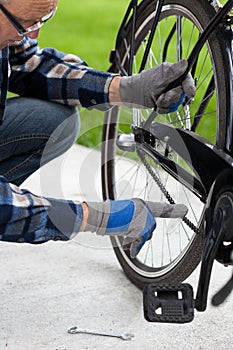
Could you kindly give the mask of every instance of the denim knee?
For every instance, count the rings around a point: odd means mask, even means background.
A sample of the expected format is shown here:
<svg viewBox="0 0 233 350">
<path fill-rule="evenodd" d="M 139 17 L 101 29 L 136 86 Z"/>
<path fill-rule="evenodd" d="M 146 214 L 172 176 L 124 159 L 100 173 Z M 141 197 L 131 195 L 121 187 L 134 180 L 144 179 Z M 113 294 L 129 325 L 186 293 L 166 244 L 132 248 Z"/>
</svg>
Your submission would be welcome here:
<svg viewBox="0 0 233 350">
<path fill-rule="evenodd" d="M 19 97 L 15 97 L 7 100 L 3 123 L 0 128 L 0 166 L 1 174 L 3 174 L 11 181 L 19 185 L 31 174 L 41 166 L 66 152 L 73 144 L 76 140 L 80 129 L 80 120 L 78 112 L 75 107 L 67 106 L 58 103 L 31 98 Z"/>
<path fill-rule="evenodd" d="M 50 137 L 45 146 L 42 157 L 41 161 L 41 165 L 42 165 L 66 152 L 75 142 L 78 136 L 80 129 L 80 119 L 79 114 L 76 108 L 68 106 L 63 106 L 62 111 L 62 116 L 61 120 L 57 125 L 57 126 L 50 135 Z M 61 112 L 61 110 L 58 111 Z"/>
</svg>

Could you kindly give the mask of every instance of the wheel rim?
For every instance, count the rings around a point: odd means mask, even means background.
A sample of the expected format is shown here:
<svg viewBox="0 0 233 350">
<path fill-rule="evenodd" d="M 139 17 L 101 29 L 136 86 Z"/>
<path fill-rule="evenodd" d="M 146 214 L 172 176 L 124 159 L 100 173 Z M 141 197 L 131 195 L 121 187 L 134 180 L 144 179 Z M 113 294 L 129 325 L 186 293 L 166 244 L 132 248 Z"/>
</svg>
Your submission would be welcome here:
<svg viewBox="0 0 233 350">
<path fill-rule="evenodd" d="M 128 264 L 136 273 L 145 277 L 156 278 L 165 275 L 170 271 L 183 259 L 195 238 L 195 234 L 184 228 L 180 220 L 169 219 L 171 220 L 157 219 L 158 224 L 153 239 L 144 246 L 137 259 L 130 259 L 129 254 L 121 249 L 119 237 L 114 239 L 114 243 Z M 137 163 L 134 154 L 127 155 L 125 151 L 120 154 L 118 148 L 118 155 L 115 160 L 115 175 L 116 181 L 113 185 L 116 192 L 116 198 L 129 198 L 133 196 L 142 198 L 146 200 L 151 200 L 164 201 L 164 195 L 156 196 L 156 190 L 153 189 L 153 182 L 150 174 L 144 173 L 144 185 L 137 189 L 138 181 L 139 177 L 143 177 L 140 172 L 145 172 L 145 165 Z M 159 26 L 161 34 L 167 24 L 167 15 L 170 22 L 182 15 L 181 22 L 182 28 L 179 29 L 181 34 L 187 32 L 184 28 L 191 18 L 192 23 L 189 27 L 193 27 L 190 33 L 194 44 L 199 32 L 203 30 L 200 24 L 190 11 L 182 6 L 173 4 L 174 5 L 164 5 Z M 191 130 L 193 123 L 192 116 L 196 114 L 199 106 L 195 105 L 187 106 L 178 113 L 165 116 L 159 117 L 159 121 L 170 123 L 176 126 Z M 189 207 L 189 215 L 191 219 L 197 227 L 201 224 L 204 205 L 194 195 L 184 191 L 184 187 L 180 184 L 176 197 L 179 197 L 183 190 L 183 199 L 178 201 L 184 203 Z M 205 66 L 211 67 L 212 57 L 206 46 L 201 52 L 203 65 L 196 70 L 196 76 L 199 80 L 197 88 L 197 94 L 202 85 L 209 85 L 211 69 L 206 70 Z M 149 115 L 148 111 L 143 111 L 134 110 L 133 117 L 130 122 L 129 111 L 125 108 L 123 120 L 128 120 L 128 122 L 121 123 L 120 119 L 118 132 L 125 134 L 133 131 L 130 128 L 130 124 L 141 125 Z M 216 97 L 217 91 L 212 96 L 205 115 L 216 119 L 218 107 Z M 147 64 L 146 69 L 161 63 L 162 59 L 153 51 L 153 44 Z M 144 36 L 143 32 L 153 16 L 153 12 L 149 18 L 148 16 L 138 29 L 136 33 L 136 37 Z M 139 65 L 136 59 L 143 56 L 140 52 L 145 46 L 145 41 L 142 46 L 137 48 L 137 56 L 134 61 L 134 72 L 137 73 Z M 216 121 L 207 137 L 214 145 L 216 142 Z M 171 63 L 181 58 L 180 52 L 176 52 L 176 59 L 170 59 Z M 171 182 L 170 187 L 173 187 L 173 180 L 168 179 L 168 175 L 164 179 L 165 183 Z M 192 42 L 187 42 L 188 49 L 187 54 L 190 52 L 193 46 Z M 158 171 L 156 164 L 150 164 L 152 171 Z M 128 49 L 126 49 L 126 53 L 123 59 L 123 63 L 127 60 L 128 54 Z M 146 155 L 147 163 L 152 163 L 150 157 Z M 162 48 L 162 37 L 157 40 Z M 177 253 L 173 254 L 174 242 L 176 247 Z M 191 207 L 190 202 L 195 203 L 194 208 L 190 210 Z M 177 35 L 176 44 L 182 38 Z M 119 173 L 120 169 L 125 170 L 125 173 Z M 167 52 L 167 61 L 171 55 Z M 200 122 L 205 125 L 207 119 Z M 202 134 L 202 130 L 198 130 L 198 134 Z M 162 143 L 157 147 L 164 147 Z M 130 174 L 134 168 L 134 175 Z M 156 252 L 152 251 L 156 246 Z M 182 53 L 182 58 L 186 57 Z M 157 174 L 159 178 L 162 174 Z M 183 233 L 179 230 L 183 228 Z M 184 46 L 184 40 L 181 45 Z M 179 159 L 175 160 L 179 163 Z"/>
</svg>

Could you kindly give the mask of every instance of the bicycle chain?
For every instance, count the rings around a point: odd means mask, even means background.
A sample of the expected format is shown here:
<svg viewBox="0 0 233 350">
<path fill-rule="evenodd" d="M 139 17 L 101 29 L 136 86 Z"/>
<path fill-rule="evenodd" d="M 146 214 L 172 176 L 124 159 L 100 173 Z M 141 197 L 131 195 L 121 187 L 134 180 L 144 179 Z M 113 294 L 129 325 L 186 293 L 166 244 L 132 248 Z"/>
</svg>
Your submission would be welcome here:
<svg viewBox="0 0 233 350">
<path fill-rule="evenodd" d="M 145 160 L 144 154 L 143 156 L 138 149 L 139 148 L 136 148 L 136 152 L 142 163 L 146 168 L 159 188 L 166 198 L 170 204 L 175 204 L 175 201 L 166 189 L 157 175 L 153 172 L 151 168 Z M 183 222 L 197 234 L 200 234 L 200 232 L 199 228 L 192 223 L 187 217 L 183 217 L 182 220 Z"/>
</svg>

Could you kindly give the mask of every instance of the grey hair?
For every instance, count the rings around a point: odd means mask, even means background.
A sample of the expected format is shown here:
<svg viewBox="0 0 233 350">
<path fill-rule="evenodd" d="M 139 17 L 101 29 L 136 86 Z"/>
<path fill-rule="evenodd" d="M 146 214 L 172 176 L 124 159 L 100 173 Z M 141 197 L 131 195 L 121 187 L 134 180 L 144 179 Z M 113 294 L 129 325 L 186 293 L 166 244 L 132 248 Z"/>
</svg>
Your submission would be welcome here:
<svg viewBox="0 0 233 350">
<path fill-rule="evenodd" d="M 4 4 L 9 2 L 9 0 L 0 0 L 0 4 Z"/>
</svg>

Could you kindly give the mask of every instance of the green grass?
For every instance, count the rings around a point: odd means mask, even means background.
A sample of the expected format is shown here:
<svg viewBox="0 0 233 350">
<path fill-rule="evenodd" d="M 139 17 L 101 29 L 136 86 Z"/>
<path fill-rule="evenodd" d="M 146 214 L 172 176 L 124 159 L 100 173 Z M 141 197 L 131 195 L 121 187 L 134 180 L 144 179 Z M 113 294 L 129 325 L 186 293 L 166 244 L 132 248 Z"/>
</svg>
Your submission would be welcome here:
<svg viewBox="0 0 233 350">
<path fill-rule="evenodd" d="M 48 22 L 41 31 L 39 39 L 39 43 L 41 47 L 53 47 L 67 53 L 76 54 L 86 61 L 88 65 L 96 69 L 105 71 L 110 67 L 109 58 L 110 50 L 114 48 L 116 35 L 127 6 L 129 2 L 128 0 L 119 0 L 115 1 L 103 0 L 100 1 L 92 0 L 85 1 L 85 5 L 81 0 L 60 0 L 58 4 L 58 10 L 53 20 Z M 81 131 L 78 143 L 91 147 L 95 146 L 100 143 L 101 139 L 102 127 L 104 113 L 94 110 L 90 111 L 83 108 L 79 109 L 81 120 Z"/>
<path fill-rule="evenodd" d="M 51 46 L 68 53 L 72 53 L 81 57 L 91 66 L 96 69 L 105 70 L 109 67 L 108 59 L 110 50 L 114 47 L 116 34 L 128 2 L 127 0 L 119 0 L 115 1 L 103 0 L 99 2 L 95 0 L 91 0 L 85 1 L 85 6 L 81 0 L 59 0 L 58 6 L 58 10 L 53 20 L 49 21 L 41 31 L 39 41 L 42 47 Z"/>
</svg>

